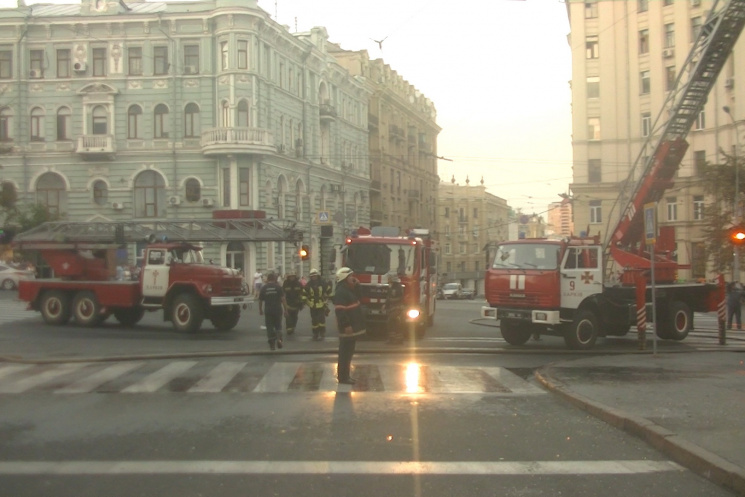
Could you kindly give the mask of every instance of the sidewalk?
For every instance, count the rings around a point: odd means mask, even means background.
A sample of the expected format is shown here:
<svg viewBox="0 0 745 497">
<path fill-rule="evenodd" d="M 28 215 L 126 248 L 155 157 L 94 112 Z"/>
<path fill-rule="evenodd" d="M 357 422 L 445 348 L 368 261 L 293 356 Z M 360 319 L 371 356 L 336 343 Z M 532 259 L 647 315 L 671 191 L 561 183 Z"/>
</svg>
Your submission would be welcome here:
<svg viewBox="0 0 745 497">
<path fill-rule="evenodd" d="M 536 372 L 536 378 L 549 389 L 608 423 L 640 437 L 678 463 L 741 495 L 745 495 L 745 352 L 727 352 L 666 353 L 655 356 L 650 353 L 577 359 L 549 365 Z"/>
</svg>

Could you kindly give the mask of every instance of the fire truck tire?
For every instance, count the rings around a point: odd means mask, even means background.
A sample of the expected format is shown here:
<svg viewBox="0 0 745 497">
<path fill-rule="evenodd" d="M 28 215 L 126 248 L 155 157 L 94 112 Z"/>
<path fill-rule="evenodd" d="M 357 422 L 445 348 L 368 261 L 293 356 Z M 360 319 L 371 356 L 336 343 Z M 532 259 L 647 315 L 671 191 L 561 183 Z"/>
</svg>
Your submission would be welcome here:
<svg viewBox="0 0 745 497">
<path fill-rule="evenodd" d="M 2 281 L 2 289 L 8 291 L 17 289 L 16 288 L 16 284 L 12 279 L 8 278 Z"/>
<path fill-rule="evenodd" d="M 174 327 L 177 331 L 191 333 L 199 330 L 204 319 L 204 309 L 197 297 L 191 294 L 183 294 L 176 297 L 173 302 L 171 319 Z"/>
<path fill-rule="evenodd" d="M 75 294 L 73 301 L 72 308 L 72 312 L 75 323 L 81 326 L 93 326 L 100 323 L 104 317 L 101 313 L 101 307 L 94 293 L 90 291 L 82 291 Z"/>
<path fill-rule="evenodd" d="M 500 329 L 502 337 L 508 344 L 516 346 L 521 346 L 528 342 L 531 336 L 530 326 L 513 320 L 503 319 L 500 322 Z"/>
<path fill-rule="evenodd" d="M 124 308 L 114 309 L 113 312 L 116 320 L 122 325 L 128 327 L 133 326 L 139 322 L 143 318 L 145 311 L 143 307 L 138 306 L 131 308 Z"/>
<path fill-rule="evenodd" d="M 598 330 L 597 319 L 594 313 L 588 310 L 580 310 L 576 315 L 574 320 L 567 328 L 564 335 L 565 344 L 571 349 L 578 350 L 588 350 L 593 348 L 598 336 Z"/>
<path fill-rule="evenodd" d="M 657 334 L 661 339 L 670 339 L 678 341 L 684 340 L 692 329 L 693 319 L 693 315 L 689 306 L 683 302 L 679 301 L 673 301 L 660 320 L 659 327 Z"/>
<path fill-rule="evenodd" d="M 219 331 L 228 331 L 233 329 L 238 323 L 240 319 L 241 311 L 239 305 L 232 305 L 212 309 L 211 321 L 214 327 Z"/>
<path fill-rule="evenodd" d="M 40 309 L 43 319 L 47 324 L 58 325 L 65 324 L 70 320 L 71 308 L 69 296 L 64 292 L 56 290 L 45 291 L 40 300 Z"/>
</svg>

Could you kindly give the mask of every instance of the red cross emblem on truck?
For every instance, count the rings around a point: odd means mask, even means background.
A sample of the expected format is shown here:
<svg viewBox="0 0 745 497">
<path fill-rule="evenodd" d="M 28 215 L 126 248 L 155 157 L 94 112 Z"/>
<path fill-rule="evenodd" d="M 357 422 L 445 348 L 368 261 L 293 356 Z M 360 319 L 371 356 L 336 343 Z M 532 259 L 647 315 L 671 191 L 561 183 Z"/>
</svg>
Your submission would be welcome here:
<svg viewBox="0 0 745 497">
<path fill-rule="evenodd" d="M 592 273 L 588 271 L 585 271 L 581 276 L 582 281 L 584 284 L 588 284 L 594 280 L 594 277 Z"/>
<path fill-rule="evenodd" d="M 153 286 L 155 286 L 157 282 L 157 277 L 159 274 L 160 273 L 156 270 L 154 270 L 153 272 L 152 270 L 153 282 Z"/>
</svg>

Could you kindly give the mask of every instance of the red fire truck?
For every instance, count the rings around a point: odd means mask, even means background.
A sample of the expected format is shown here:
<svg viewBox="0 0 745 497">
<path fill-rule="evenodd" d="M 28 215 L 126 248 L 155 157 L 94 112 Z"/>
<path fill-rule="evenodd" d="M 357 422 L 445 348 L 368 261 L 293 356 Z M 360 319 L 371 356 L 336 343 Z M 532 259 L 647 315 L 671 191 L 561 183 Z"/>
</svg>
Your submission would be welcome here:
<svg viewBox="0 0 745 497">
<path fill-rule="evenodd" d="M 374 227 L 370 230 L 361 228 L 352 232 L 342 250 L 342 265 L 351 268 L 360 282 L 362 291 L 362 303 L 365 307 L 368 325 L 384 324 L 388 319 L 388 310 L 384 307 L 389 286 L 388 275 L 395 272 L 404 287 L 403 305 L 407 323 L 414 327 L 417 338 L 423 337 L 427 327 L 432 325 L 436 306 L 437 272 L 437 259 L 435 243 L 427 229 L 412 229 L 404 236 L 399 236 L 398 227 Z"/>
<path fill-rule="evenodd" d="M 217 330 L 227 331 L 235 327 L 239 320 L 242 307 L 248 298 L 243 279 L 238 270 L 205 263 L 198 242 L 243 240 L 262 241 L 301 241 L 303 234 L 292 228 L 285 228 L 269 220 L 222 219 L 201 221 L 139 223 L 135 222 L 56 222 L 46 223 L 16 236 L 13 243 L 15 249 L 28 252 L 37 251 L 54 272 L 54 278 L 21 281 L 19 285 L 19 299 L 28 302 L 29 309 L 40 311 L 46 323 L 56 325 L 66 324 L 71 318 L 80 326 L 95 326 L 112 314 L 123 325 L 132 326 L 142 318 L 145 311 L 163 310 L 163 320 L 171 321 L 176 331 L 191 332 L 199 330 L 204 319 L 209 319 Z M 139 280 L 122 280 L 117 278 L 116 250 L 128 243 L 146 240 L 151 242 L 144 250 Z"/>
<path fill-rule="evenodd" d="M 714 312 L 724 296 L 723 277 L 717 283 L 677 281 L 678 264 L 664 247 L 645 243 L 652 238 L 645 231 L 644 212 L 662 198 L 665 191 L 673 185 L 673 179 L 688 146 L 685 137 L 704 107 L 707 97 L 745 24 L 745 0 L 728 0 L 721 5 L 716 0 L 657 120 L 664 123 L 651 134 L 642 150 L 654 150 L 647 160 L 640 155 L 634 167 L 642 166 L 639 180 L 620 196 L 629 200 L 616 227 L 602 244 L 599 237 L 572 238 L 564 240 L 531 239 L 499 243 L 485 278 L 485 296 L 489 306 L 482 307 L 481 317 L 499 320 L 502 337 L 512 345 L 524 345 L 534 333 L 562 336 L 571 349 L 590 349 L 599 336 L 626 334 L 636 321 L 636 286 L 651 280 L 653 269 L 656 293 L 646 292 L 647 316 L 656 316 L 655 332 L 662 339 L 683 340 L 693 327 L 693 312 Z"/>
</svg>

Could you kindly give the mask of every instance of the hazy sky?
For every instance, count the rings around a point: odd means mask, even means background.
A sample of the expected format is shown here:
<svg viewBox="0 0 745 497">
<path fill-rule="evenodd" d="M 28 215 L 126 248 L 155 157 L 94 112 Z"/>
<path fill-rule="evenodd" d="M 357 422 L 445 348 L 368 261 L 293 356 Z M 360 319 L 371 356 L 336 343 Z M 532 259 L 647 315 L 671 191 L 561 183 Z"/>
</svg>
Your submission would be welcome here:
<svg viewBox="0 0 745 497">
<path fill-rule="evenodd" d="M 259 0 L 259 6 L 291 31 L 306 31 L 315 26 L 326 26 L 331 41 L 349 50 L 367 50 L 371 59 L 381 58 L 435 104 L 438 113 L 437 122 L 442 129 L 438 142 L 438 154 L 453 161 L 440 160 L 438 166 L 441 179 L 448 182 L 454 174 L 457 184 L 465 185 L 467 174 L 473 184 L 479 184 L 482 176 L 489 192 L 507 200 L 510 205 L 527 213 L 545 213 L 548 203 L 559 200 L 558 193 L 566 191 L 571 179 L 571 114 L 570 99 L 571 59 L 567 36 L 569 29 L 565 3 L 555 0 L 353 0 Z M 0 0 L 0 7 L 14 7 L 17 0 Z M 75 3 L 75 0 L 46 0 L 46 3 Z M 383 40 L 382 50 L 374 40 Z M 27 0 L 28 4 L 45 2 Z"/>
</svg>

